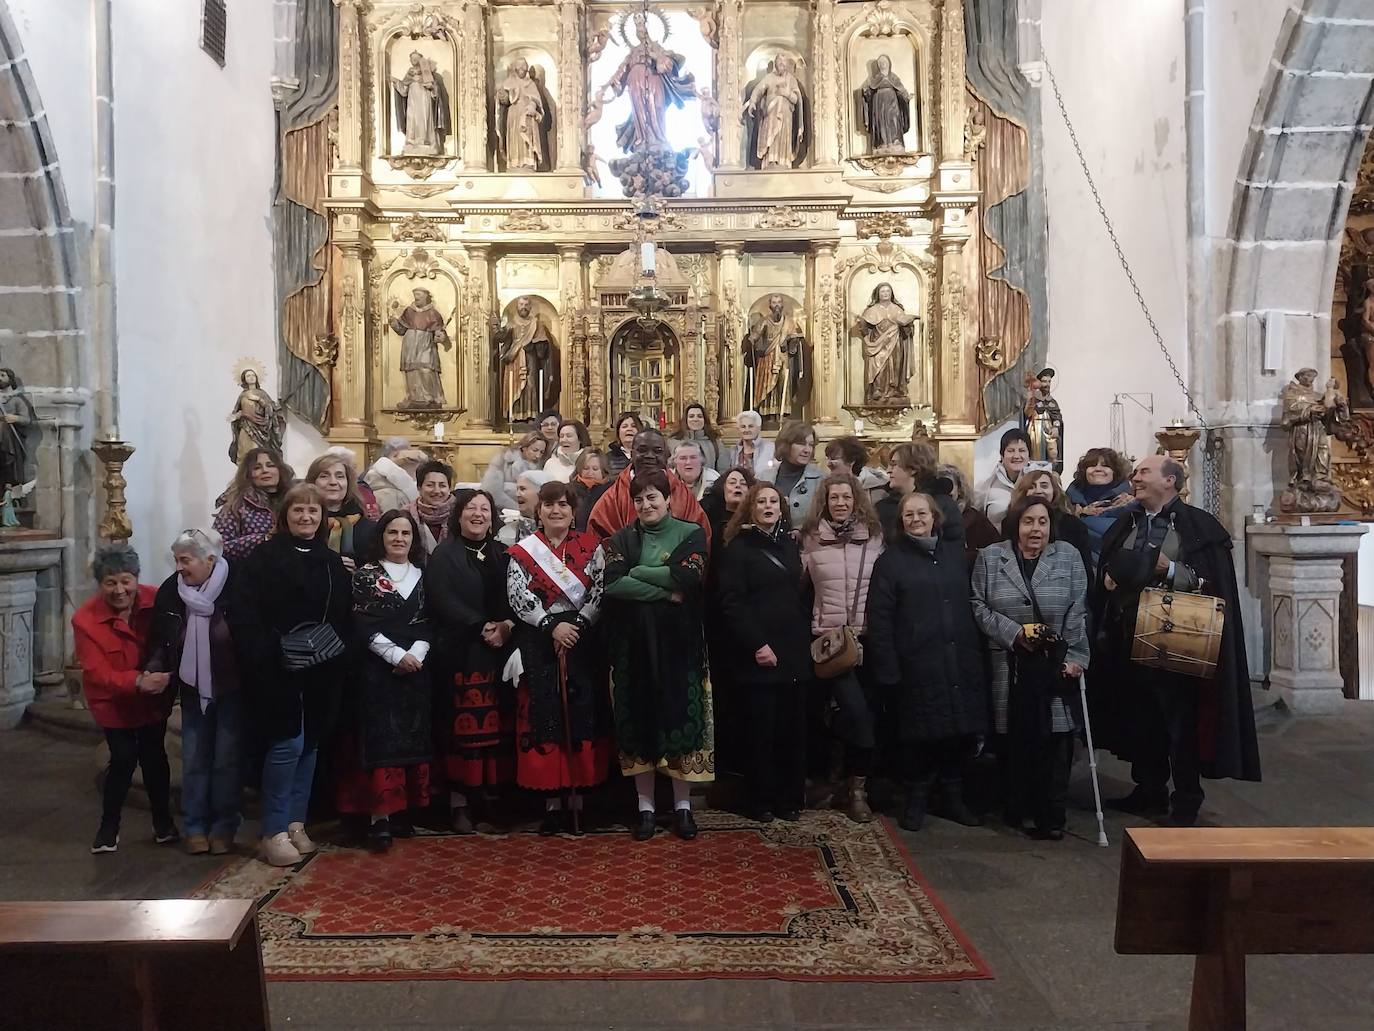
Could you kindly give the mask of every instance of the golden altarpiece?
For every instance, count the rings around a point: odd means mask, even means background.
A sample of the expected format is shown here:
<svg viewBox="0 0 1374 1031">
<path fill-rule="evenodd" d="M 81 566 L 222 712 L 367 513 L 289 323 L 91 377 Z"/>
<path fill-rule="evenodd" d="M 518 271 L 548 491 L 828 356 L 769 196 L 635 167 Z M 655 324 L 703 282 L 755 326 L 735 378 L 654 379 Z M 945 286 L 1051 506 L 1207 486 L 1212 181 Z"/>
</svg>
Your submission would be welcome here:
<svg viewBox="0 0 1374 1031">
<path fill-rule="evenodd" d="M 700 400 L 728 435 L 738 410 L 755 407 L 771 429 L 792 416 L 812 420 L 822 438 L 858 431 L 870 442 L 909 439 L 919 419 L 945 455 L 968 466 L 980 423 L 978 333 L 967 326 L 980 283 L 968 283 L 978 216 L 977 135 L 965 81 L 964 10 L 960 0 L 725 0 L 716 4 L 579 0 L 445 0 L 429 3 L 335 0 L 340 8 L 338 106 L 325 207 L 330 219 L 329 437 L 364 454 L 388 435 L 427 437 L 468 479 L 543 407 L 584 420 L 600 442 L 620 409 L 673 427 L 686 403 Z"/>
</svg>

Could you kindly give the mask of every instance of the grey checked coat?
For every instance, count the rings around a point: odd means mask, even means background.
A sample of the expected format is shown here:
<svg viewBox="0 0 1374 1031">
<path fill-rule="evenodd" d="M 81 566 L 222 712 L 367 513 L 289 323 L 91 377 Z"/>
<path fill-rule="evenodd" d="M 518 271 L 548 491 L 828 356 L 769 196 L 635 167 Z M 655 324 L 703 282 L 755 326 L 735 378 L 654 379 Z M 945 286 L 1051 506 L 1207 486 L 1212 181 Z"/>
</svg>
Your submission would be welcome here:
<svg viewBox="0 0 1374 1031">
<path fill-rule="evenodd" d="M 1010 679 L 1009 652 L 1023 624 L 1037 622 L 1030 594 L 1009 541 L 1003 541 L 980 550 L 972 576 L 972 604 L 975 621 L 988 641 L 991 658 L 991 693 L 995 731 L 1006 734 Z M 1044 549 L 1030 584 L 1043 620 L 1069 644 L 1066 660 L 1087 668 L 1089 661 L 1089 642 L 1086 630 L 1087 574 L 1077 548 L 1065 542 L 1053 541 Z M 1073 708 L 1058 696 L 1051 701 L 1051 729 L 1058 734 L 1076 729 Z"/>
</svg>

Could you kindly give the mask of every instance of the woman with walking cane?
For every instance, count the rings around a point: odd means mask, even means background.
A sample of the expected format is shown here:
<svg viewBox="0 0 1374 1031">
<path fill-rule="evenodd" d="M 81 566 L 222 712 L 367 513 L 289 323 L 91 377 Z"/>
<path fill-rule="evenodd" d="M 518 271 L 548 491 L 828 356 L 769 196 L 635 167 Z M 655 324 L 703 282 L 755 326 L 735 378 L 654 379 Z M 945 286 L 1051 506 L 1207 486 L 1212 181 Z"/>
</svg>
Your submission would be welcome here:
<svg viewBox="0 0 1374 1031">
<path fill-rule="evenodd" d="M 581 829 L 579 789 L 596 786 L 606 779 L 614 752 L 606 681 L 607 663 L 592 628 L 599 615 L 603 588 L 603 560 L 596 536 L 573 528 L 575 496 L 569 483 L 546 482 L 539 492 L 538 517 L 541 529 L 509 548 L 508 597 L 515 620 L 516 653 L 506 671 L 518 677 L 516 708 L 517 784 L 546 794 L 546 813 L 539 832 L 544 835 Z M 566 807 L 563 793 L 572 792 Z"/>
</svg>

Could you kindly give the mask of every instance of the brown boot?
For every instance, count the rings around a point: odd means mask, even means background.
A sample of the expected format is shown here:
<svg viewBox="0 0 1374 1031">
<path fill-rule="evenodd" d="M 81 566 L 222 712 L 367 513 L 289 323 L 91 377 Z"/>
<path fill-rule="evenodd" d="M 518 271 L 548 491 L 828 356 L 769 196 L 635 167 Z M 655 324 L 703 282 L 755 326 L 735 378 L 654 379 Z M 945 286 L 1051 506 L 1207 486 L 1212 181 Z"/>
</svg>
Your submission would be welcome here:
<svg viewBox="0 0 1374 1031">
<path fill-rule="evenodd" d="M 847 784 L 847 802 L 846 811 L 848 818 L 857 823 L 868 823 L 874 819 L 874 815 L 868 804 L 866 793 L 866 777 L 848 777 Z"/>
</svg>

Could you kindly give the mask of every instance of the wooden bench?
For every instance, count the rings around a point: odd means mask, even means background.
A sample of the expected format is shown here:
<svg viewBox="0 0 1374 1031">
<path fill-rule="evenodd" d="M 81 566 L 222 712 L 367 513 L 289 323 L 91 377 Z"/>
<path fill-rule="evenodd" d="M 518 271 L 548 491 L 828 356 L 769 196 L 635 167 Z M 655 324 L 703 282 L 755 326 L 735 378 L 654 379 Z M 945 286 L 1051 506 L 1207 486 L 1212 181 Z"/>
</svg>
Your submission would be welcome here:
<svg viewBox="0 0 1374 1031">
<path fill-rule="evenodd" d="M 142 901 L 0 902 L 0 997 L 5 1025 L 17 1029 L 63 1028 L 171 1031 L 184 1028 L 256 1031 L 270 1027 L 255 906 L 251 901 L 146 900 Z"/>
<path fill-rule="evenodd" d="M 1134 828 L 1127 830 L 1122 852 L 1116 930 L 1116 951 L 1121 954 L 1195 954 L 1189 1031 L 1235 1031 L 1246 1027 L 1245 962 L 1247 955 L 1300 954 L 1374 954 L 1374 828 Z"/>
</svg>

